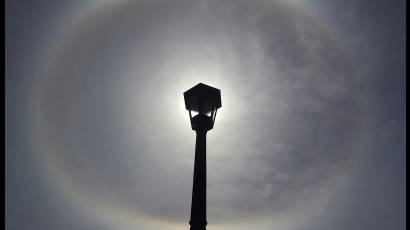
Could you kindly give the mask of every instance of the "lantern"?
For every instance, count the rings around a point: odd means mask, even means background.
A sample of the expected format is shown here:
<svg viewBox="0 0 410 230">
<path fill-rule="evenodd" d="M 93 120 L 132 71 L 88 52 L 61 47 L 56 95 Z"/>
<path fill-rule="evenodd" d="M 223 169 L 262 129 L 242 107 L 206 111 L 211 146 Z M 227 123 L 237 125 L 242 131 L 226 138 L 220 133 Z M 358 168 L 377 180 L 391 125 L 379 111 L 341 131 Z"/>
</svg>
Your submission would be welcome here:
<svg viewBox="0 0 410 230">
<path fill-rule="evenodd" d="M 221 95 L 220 90 L 202 83 L 200 83 L 185 92 L 184 91 L 185 106 L 189 113 L 191 124 L 192 129 L 197 131 L 202 130 L 207 131 L 213 128 L 214 123 L 216 116 L 217 111 L 221 106 Z"/>
</svg>

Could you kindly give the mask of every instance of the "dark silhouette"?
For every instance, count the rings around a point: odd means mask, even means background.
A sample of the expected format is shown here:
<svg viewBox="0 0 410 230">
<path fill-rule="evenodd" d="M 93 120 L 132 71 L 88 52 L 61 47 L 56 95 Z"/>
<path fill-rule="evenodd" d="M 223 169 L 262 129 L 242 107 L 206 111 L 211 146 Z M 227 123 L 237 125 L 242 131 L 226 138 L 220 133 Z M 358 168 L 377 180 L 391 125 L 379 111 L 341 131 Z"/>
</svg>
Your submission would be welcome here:
<svg viewBox="0 0 410 230">
<path fill-rule="evenodd" d="M 184 93 L 185 104 L 187 111 L 188 109 L 192 128 L 196 133 L 196 141 L 194 166 L 193 187 L 192 194 L 191 217 L 189 222 L 191 230 L 205 230 L 207 225 L 206 214 L 206 133 L 213 128 L 216 115 L 217 109 L 221 107 L 221 97 L 220 90 L 200 83 Z M 199 113 L 192 118 L 192 111 Z"/>
</svg>

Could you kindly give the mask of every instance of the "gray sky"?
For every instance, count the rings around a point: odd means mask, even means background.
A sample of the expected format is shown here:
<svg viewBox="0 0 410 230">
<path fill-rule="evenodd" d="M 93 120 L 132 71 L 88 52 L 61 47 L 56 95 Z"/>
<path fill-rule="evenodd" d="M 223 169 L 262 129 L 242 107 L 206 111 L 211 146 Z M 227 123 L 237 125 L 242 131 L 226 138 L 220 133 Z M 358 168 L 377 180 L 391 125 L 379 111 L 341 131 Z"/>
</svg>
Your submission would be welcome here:
<svg viewBox="0 0 410 230">
<path fill-rule="evenodd" d="M 224 1 L 211 0 L 139 1 L 15 1 L 6 1 L 6 215 L 6 229 L 175 229 L 188 228 L 191 193 L 195 134 L 190 128 L 188 115 L 184 108 L 182 93 L 200 81 L 222 90 L 222 107 L 218 113 L 214 129 L 208 133 L 208 230 L 248 229 L 307 230 L 405 229 L 406 198 L 405 111 L 405 1 L 395 1 L 256 0 Z"/>
</svg>

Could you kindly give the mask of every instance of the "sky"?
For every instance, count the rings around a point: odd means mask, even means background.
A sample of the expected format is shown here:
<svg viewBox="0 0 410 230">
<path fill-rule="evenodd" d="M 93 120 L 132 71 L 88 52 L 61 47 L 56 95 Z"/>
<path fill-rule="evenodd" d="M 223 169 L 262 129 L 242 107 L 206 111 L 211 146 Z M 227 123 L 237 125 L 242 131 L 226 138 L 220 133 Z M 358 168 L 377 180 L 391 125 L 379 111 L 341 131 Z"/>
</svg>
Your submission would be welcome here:
<svg viewBox="0 0 410 230">
<path fill-rule="evenodd" d="M 183 100 L 183 92 L 200 82 L 221 89 L 222 107 L 218 111 L 214 128 L 207 134 L 207 213 L 209 230 L 253 229 L 268 230 L 401 230 L 406 228 L 406 132 L 405 1 L 303 0 L 179 0 L 169 1 L 93 0 L 87 1 L 7 0 L 5 6 L 5 126 L 5 228 L 9 230 L 39 229 L 102 230 L 188 229 L 191 199 L 195 138 Z"/>
</svg>

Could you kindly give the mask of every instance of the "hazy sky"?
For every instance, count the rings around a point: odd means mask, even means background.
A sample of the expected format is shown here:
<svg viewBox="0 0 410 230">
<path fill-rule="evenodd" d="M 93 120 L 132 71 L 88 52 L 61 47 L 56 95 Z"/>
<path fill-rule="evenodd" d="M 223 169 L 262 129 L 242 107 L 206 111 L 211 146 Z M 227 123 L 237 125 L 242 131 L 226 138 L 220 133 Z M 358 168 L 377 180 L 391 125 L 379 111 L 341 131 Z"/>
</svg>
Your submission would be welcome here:
<svg viewBox="0 0 410 230">
<path fill-rule="evenodd" d="M 116 230 L 187 229 L 190 211 L 195 134 L 190 128 L 188 115 L 184 108 L 183 92 L 201 81 L 222 90 L 222 107 L 218 112 L 214 129 L 208 133 L 208 230 L 258 229 L 263 230 L 404 230 L 406 225 L 405 82 L 405 1 L 357 0 L 334 1 L 324 0 L 243 0 L 221 1 L 215 0 L 91 1 L 6 0 L 6 101 L 6 154 L 5 173 L 6 229 Z"/>
</svg>

